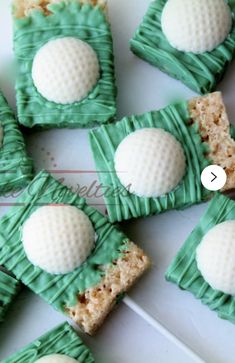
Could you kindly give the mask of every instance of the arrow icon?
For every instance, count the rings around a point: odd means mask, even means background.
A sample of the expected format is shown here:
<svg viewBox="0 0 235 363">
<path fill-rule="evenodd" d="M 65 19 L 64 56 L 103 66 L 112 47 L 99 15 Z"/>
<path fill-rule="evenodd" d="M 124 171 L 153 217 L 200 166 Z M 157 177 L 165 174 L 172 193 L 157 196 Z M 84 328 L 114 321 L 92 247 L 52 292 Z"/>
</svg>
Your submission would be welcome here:
<svg viewBox="0 0 235 363">
<path fill-rule="evenodd" d="M 201 175 L 201 181 L 203 185 L 207 190 L 212 191 L 217 191 L 223 188 L 226 183 L 227 177 L 225 170 L 221 167 L 217 165 L 208 165 L 203 171 Z"/>
<path fill-rule="evenodd" d="M 212 182 L 217 179 L 217 177 L 212 171 L 211 174 L 215 177 L 210 181 Z"/>
</svg>

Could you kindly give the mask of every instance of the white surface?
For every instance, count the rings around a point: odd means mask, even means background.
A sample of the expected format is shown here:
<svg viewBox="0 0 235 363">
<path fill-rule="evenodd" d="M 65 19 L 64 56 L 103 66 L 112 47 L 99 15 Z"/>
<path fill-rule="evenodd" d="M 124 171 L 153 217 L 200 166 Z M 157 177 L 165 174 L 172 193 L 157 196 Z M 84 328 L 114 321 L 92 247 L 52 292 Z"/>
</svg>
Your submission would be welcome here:
<svg viewBox="0 0 235 363">
<path fill-rule="evenodd" d="M 90 254 L 95 244 L 95 231 L 90 220 L 84 212 L 73 206 L 67 205 L 51 205 L 41 207 L 31 214 L 24 224 L 22 230 L 22 240 L 24 249 L 27 257 L 34 266 L 38 266 L 43 270 L 51 274 L 66 274 L 71 272 L 85 261 Z"/>
<path fill-rule="evenodd" d="M 225 186 L 227 179 L 227 175 L 223 168 L 217 165 L 211 165 L 206 167 L 203 171 L 201 175 L 201 181 L 204 187 L 209 190 L 212 191 L 217 191 L 221 189 Z"/>
<path fill-rule="evenodd" d="M 221 291 L 227 294 L 235 295 L 235 220 L 230 221 L 226 221 L 215 226 L 207 232 L 196 250 L 196 259 L 198 268 L 204 278 L 213 289 Z"/>
<path fill-rule="evenodd" d="M 229 7 L 225 0 L 173 0 L 168 0 L 164 8 L 162 15 L 162 28 L 165 35 L 171 45 L 175 48 L 181 51 L 192 52 L 197 54 L 211 51 L 224 41 L 231 29 L 232 23 L 232 15 Z"/>
<path fill-rule="evenodd" d="M 146 128 L 131 133 L 120 143 L 115 153 L 115 169 L 120 182 L 132 193 L 142 197 L 158 197 L 168 193 L 175 189 L 185 174 L 186 162 L 184 152 L 182 145 L 178 142 L 174 136 L 162 129 Z"/>
<path fill-rule="evenodd" d="M 76 361 L 75 359 L 68 356 L 67 356 L 60 354 L 51 354 L 53 355 L 48 355 L 41 358 L 34 363 L 79 363 L 77 359 Z"/>
<path fill-rule="evenodd" d="M 172 343 L 179 348 L 182 352 L 186 353 L 187 357 L 192 359 L 195 363 L 204 363 L 204 360 L 196 353 L 184 342 L 178 337 L 171 333 L 168 328 L 167 328 L 155 318 L 148 313 L 139 305 L 132 299 L 128 296 L 125 296 L 124 301 L 124 303 L 141 317 L 155 329 Z"/>
<path fill-rule="evenodd" d="M 100 75 L 99 63 L 97 55 L 91 46 L 87 43 L 81 40 L 71 37 L 65 37 L 52 40 L 42 46 L 35 55 L 32 68 L 32 76 L 35 86 L 40 94 L 47 100 L 61 104 L 68 104 L 80 101 L 86 97 L 96 84 Z"/>
<path fill-rule="evenodd" d="M 165 281 L 164 273 L 181 245 L 199 219 L 206 206 L 202 205 L 179 212 L 170 212 L 142 220 L 131 221 L 121 224 L 129 236 L 146 250 L 154 261 L 154 267 L 132 291 L 131 297 L 154 318 L 156 318 L 200 354 L 207 363 L 233 363 L 235 351 L 234 344 L 235 326 L 228 322 L 222 320 L 188 293 L 180 291 L 176 286 Z M 190 97 L 194 94 L 179 82 L 170 78 L 146 63 L 133 56 L 129 50 L 128 41 L 142 18 L 150 1 L 146 0 L 109 0 L 111 18 L 114 35 L 119 94 L 118 99 L 118 113 L 119 117 L 162 107 L 173 101 Z M 84 337 L 96 356 L 97 363 L 141 363 L 145 362 L 176 363 L 190 363 L 194 361 L 125 307 L 121 305 L 111 316 L 95 338 Z M 53 169 L 56 177 L 64 180 L 67 185 L 71 185 L 77 190 L 86 185 L 89 189 L 88 201 L 101 210 L 105 210 L 102 200 L 94 196 L 94 188 L 98 178 L 94 172 L 94 165 L 88 144 L 87 130 L 52 130 L 41 133 L 35 133 L 27 137 L 28 148 L 35 159 L 38 170 L 42 168 Z M 0 328 L 0 360 L 14 352 L 63 320 L 63 317 L 30 292 L 23 292 L 8 315 L 8 319 Z M 9 0 L 0 3 L 0 85 L 14 107 L 14 73 L 12 51 Z M 235 112 L 234 92 L 235 76 L 233 63 L 219 88 L 223 91 L 230 119 Z M 4 201 L 5 205 L 9 204 L 12 199 L 8 196 Z M 2 206 L 1 213 L 5 211 L 7 206 Z"/>
<path fill-rule="evenodd" d="M 137 363 L 154 362 L 165 363 L 191 363 L 195 362 L 191 360 L 177 348 L 169 344 L 168 340 L 163 337 L 159 334 L 149 325 L 123 304 L 121 304 L 106 321 L 102 328 L 95 337 L 86 336 L 80 333 L 79 334 L 84 341 L 92 350 L 96 359 L 96 363 Z M 9 355 L 17 351 L 22 347 L 29 343 L 34 339 L 43 334 L 48 330 L 53 328 L 64 321 L 63 317 L 34 294 L 28 291 L 24 291 L 19 296 L 17 303 L 10 309 L 7 321 L 1 325 L 0 332 L 0 361 Z"/>
</svg>

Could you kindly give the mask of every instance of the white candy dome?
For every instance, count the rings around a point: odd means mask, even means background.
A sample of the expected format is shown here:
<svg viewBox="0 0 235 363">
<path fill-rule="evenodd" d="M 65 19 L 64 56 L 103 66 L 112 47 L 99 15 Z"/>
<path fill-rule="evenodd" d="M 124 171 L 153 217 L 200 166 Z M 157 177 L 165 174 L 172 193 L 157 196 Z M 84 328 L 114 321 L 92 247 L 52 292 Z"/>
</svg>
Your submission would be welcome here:
<svg viewBox="0 0 235 363">
<path fill-rule="evenodd" d="M 235 295 L 235 220 L 227 221 L 217 225 L 210 230 L 204 237 L 198 246 L 196 252 L 196 259 L 198 268 L 205 280 L 213 289 L 218 290 L 227 294 Z"/>
<path fill-rule="evenodd" d="M 66 355 L 58 354 L 51 354 L 53 355 L 48 355 L 41 358 L 34 362 L 35 363 L 79 363 L 79 361 Z"/>
<path fill-rule="evenodd" d="M 33 61 L 32 72 L 32 78 L 37 91 L 47 100 L 60 104 L 69 104 L 78 102 L 87 97 L 97 83 L 100 71 L 99 62 L 96 54 L 92 47 L 87 43 L 76 38 L 70 37 L 64 37 L 51 40 L 40 48 L 36 54 Z"/>
<path fill-rule="evenodd" d="M 38 208 L 26 221 L 23 226 L 22 233 L 22 242 L 27 257 L 32 264 L 51 274 L 65 274 L 71 272 L 82 264 L 90 254 L 94 246 L 95 240 L 95 232 L 89 219 L 85 213 L 74 206 L 66 205 L 58 205 L 56 206 L 46 206 Z"/>
<path fill-rule="evenodd" d="M 211 51 L 224 41 L 228 36 L 232 26 L 232 14 L 230 9 L 225 0 L 168 0 L 166 3 L 162 13 L 161 23 L 163 32 L 171 45 L 178 50 L 186 52 L 203 53 L 207 51 Z"/>
<path fill-rule="evenodd" d="M 116 151 L 114 160 L 116 173 L 121 183 L 132 193 L 142 197 L 158 197 L 170 192 L 179 184 L 185 173 L 186 163 L 183 149 L 180 143 L 169 133 L 162 129 L 154 128 L 145 128 L 136 131 L 127 136 L 120 144 Z"/>
</svg>

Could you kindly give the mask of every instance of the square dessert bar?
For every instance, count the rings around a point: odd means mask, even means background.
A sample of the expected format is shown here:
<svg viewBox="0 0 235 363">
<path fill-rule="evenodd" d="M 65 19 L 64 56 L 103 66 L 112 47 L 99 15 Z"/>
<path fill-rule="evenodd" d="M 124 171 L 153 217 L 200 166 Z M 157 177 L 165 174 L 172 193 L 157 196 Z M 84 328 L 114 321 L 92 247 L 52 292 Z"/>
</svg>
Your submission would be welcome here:
<svg viewBox="0 0 235 363">
<path fill-rule="evenodd" d="M 20 289 L 20 284 L 16 279 L 9 275 L 7 273 L 0 269 L 0 321 L 1 323 L 4 319 L 5 314 L 9 306 L 12 302 L 15 296 L 16 296 Z"/>
<path fill-rule="evenodd" d="M 207 232 L 220 223 L 227 221 L 235 220 L 235 202 L 231 199 L 218 193 L 211 201 L 207 210 L 196 227 L 186 241 L 169 267 L 166 273 L 166 279 L 171 282 L 176 283 L 180 288 L 190 292 L 204 304 L 208 305 L 210 309 L 214 310 L 218 313 L 219 317 L 229 320 L 235 324 L 235 297 L 212 288 L 204 279 L 198 268 L 196 260 L 196 249 Z"/>
<path fill-rule="evenodd" d="M 116 123 L 95 129 L 90 132 L 90 141 L 100 181 L 103 188 L 105 201 L 110 221 L 112 222 L 126 220 L 132 218 L 143 217 L 173 209 L 181 209 L 208 199 L 211 193 L 201 185 L 201 173 L 205 167 L 211 164 L 217 164 L 224 168 L 228 177 L 224 190 L 234 188 L 235 182 L 235 143 L 230 134 L 230 126 L 221 95 L 219 92 L 200 97 L 188 101 L 169 106 L 159 111 L 154 111 L 137 116 L 127 117 Z M 178 186 L 169 192 L 157 197 L 145 197 L 136 195 L 122 185 L 118 177 L 114 161 L 117 149 L 124 139 L 140 130 L 149 129 L 162 129 L 174 136 L 181 145 L 184 151 L 186 162 L 185 174 Z M 161 138 L 153 156 L 151 150 L 147 151 L 145 157 L 145 165 L 151 155 L 152 160 L 145 184 L 150 177 L 157 154 L 161 147 Z M 161 170 L 161 164 L 155 174 L 166 175 L 166 170 Z M 139 179 L 143 179 L 143 173 L 140 169 Z M 167 153 L 167 148 L 163 153 L 162 160 Z M 140 161 L 136 159 L 136 169 Z M 174 155 L 170 152 L 169 159 Z M 132 146 L 137 148 L 137 142 Z M 134 157 L 135 151 L 130 151 Z M 129 156 L 126 151 L 125 157 Z"/>
<path fill-rule="evenodd" d="M 50 331 L 44 335 L 40 337 L 10 357 L 2 361 L 2 363 L 33 363 L 42 358 L 50 355 L 57 354 L 63 355 L 74 359 L 80 363 L 95 363 L 94 359 L 91 353 L 87 347 L 83 343 L 75 331 L 68 323 L 65 323 Z"/>
<path fill-rule="evenodd" d="M 0 194 L 3 195 L 7 192 L 14 190 L 21 189 L 29 183 L 33 176 L 33 166 L 32 159 L 27 156 L 25 144 L 23 136 L 20 131 L 14 115 L 2 93 L 0 91 L 0 166 L 1 170 L 0 175 Z"/>
<path fill-rule="evenodd" d="M 105 4 L 103 0 L 42 0 L 14 0 L 13 12 L 14 30 L 14 49 L 18 64 L 18 76 L 16 82 L 16 93 L 19 122 L 27 127 L 48 128 L 64 128 L 87 127 L 96 124 L 106 123 L 113 119 L 116 113 L 116 92 L 113 55 L 113 45 L 111 31 Z"/>
<path fill-rule="evenodd" d="M 103 215 L 92 207 L 87 205 L 85 201 L 66 187 L 54 179 L 47 172 L 40 172 L 18 199 L 15 206 L 0 220 L 0 263 L 14 273 L 16 277 L 55 308 L 73 319 L 86 332 L 92 335 L 102 323 L 110 311 L 125 293 L 150 265 L 150 261 L 143 251 L 132 242 L 118 229 L 111 225 Z M 22 240 L 22 226 L 41 206 L 50 206 L 56 208 L 62 205 L 73 206 L 75 210 L 85 213 L 91 222 L 96 235 L 95 246 L 85 262 L 71 272 L 62 274 L 52 274 L 32 264 L 26 255 Z M 68 225 L 64 224 L 63 232 Z"/>
<path fill-rule="evenodd" d="M 227 67 L 234 57 L 235 45 L 235 30 L 234 19 L 230 33 L 225 40 L 211 51 L 204 52 L 200 54 L 196 54 L 191 52 L 181 51 L 173 47 L 168 40 L 163 31 L 161 22 L 163 10 L 168 0 L 154 0 L 150 5 L 141 23 L 130 42 L 131 49 L 136 55 L 157 67 L 162 71 L 175 78 L 181 81 L 189 87 L 199 93 L 203 94 L 214 91 L 218 82 L 221 80 Z M 233 15 L 235 10 L 235 4 L 234 0 L 227 1 Z M 195 4 L 185 4 L 186 5 L 192 6 Z M 185 39 L 188 34 L 184 34 Z M 201 31 L 198 28 L 198 33 Z"/>
</svg>

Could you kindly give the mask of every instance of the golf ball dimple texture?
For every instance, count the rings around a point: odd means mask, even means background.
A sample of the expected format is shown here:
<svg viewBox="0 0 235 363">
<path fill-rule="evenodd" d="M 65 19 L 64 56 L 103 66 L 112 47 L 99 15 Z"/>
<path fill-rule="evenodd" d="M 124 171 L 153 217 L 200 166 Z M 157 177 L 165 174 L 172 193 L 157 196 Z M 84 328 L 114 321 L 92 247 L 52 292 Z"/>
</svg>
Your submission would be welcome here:
<svg viewBox="0 0 235 363">
<path fill-rule="evenodd" d="M 169 133 L 162 129 L 154 128 L 145 128 L 136 131 L 127 136 L 119 145 L 116 151 L 114 159 L 115 169 L 117 175 L 122 185 L 130 192 L 140 197 L 158 197 L 166 194 L 173 190 L 179 183 L 185 174 L 186 164 L 184 152 L 180 143 Z"/>
<path fill-rule="evenodd" d="M 190 52 L 198 54 L 213 50 L 225 40 L 229 34 L 232 26 L 232 14 L 228 4 L 223 0 L 168 0 L 163 10 L 161 20 L 162 30 L 172 47 L 185 52 Z"/>
<path fill-rule="evenodd" d="M 196 252 L 196 259 L 198 268 L 206 282 L 214 289 L 227 294 L 235 295 L 235 220 L 234 220 L 221 223 L 212 228 L 204 237 L 198 246 Z"/>
<path fill-rule="evenodd" d="M 60 104 L 71 104 L 80 101 L 88 96 L 97 83 L 99 78 L 100 72 L 99 62 L 96 53 L 88 43 L 73 37 L 67 37 L 51 40 L 40 48 L 34 57 L 32 69 L 32 79 L 37 90 L 46 100 Z"/>
<path fill-rule="evenodd" d="M 89 218 L 84 212 L 73 206 L 67 205 L 44 206 L 37 209 L 25 222 L 22 229 L 22 241 L 26 256 L 32 264 L 51 274 L 67 274 L 80 266 L 84 262 L 90 254 L 95 244 L 95 232 Z"/>
<path fill-rule="evenodd" d="M 79 361 L 66 355 L 58 354 L 51 354 L 53 355 L 48 355 L 41 358 L 34 362 L 35 363 L 79 363 Z"/>
</svg>

